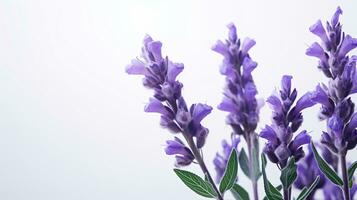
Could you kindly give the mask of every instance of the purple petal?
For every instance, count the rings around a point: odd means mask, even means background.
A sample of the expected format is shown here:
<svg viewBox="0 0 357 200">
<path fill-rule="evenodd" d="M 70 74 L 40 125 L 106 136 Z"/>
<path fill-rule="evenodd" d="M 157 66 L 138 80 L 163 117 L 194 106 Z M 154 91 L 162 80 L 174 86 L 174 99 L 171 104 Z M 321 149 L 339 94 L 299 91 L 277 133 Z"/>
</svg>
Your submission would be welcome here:
<svg viewBox="0 0 357 200">
<path fill-rule="evenodd" d="M 256 43 L 253 39 L 247 38 L 245 38 L 242 45 L 242 49 L 241 50 L 243 55 L 247 54 L 247 53 Z"/>
<path fill-rule="evenodd" d="M 205 118 L 208 114 L 210 114 L 212 110 L 212 107 L 208 105 L 199 103 L 195 105 L 192 115 L 193 119 L 196 123 L 200 123 L 204 117 Z"/>
<path fill-rule="evenodd" d="M 274 151 L 274 153 L 279 160 L 280 161 L 282 161 L 288 159 L 291 153 L 287 146 L 286 145 L 286 144 L 281 143 Z"/>
<path fill-rule="evenodd" d="M 213 45 L 212 50 L 216 52 L 221 54 L 221 55 L 225 56 L 229 55 L 229 49 L 227 47 L 222 41 L 218 40 L 214 46 Z"/>
<path fill-rule="evenodd" d="M 237 149 L 238 145 L 240 142 L 240 136 L 235 134 L 235 135 L 232 136 L 232 148 Z"/>
<path fill-rule="evenodd" d="M 295 151 L 302 145 L 310 143 L 311 137 L 311 136 L 307 134 L 306 130 L 305 130 L 301 132 L 293 139 L 291 148 L 294 152 Z"/>
<path fill-rule="evenodd" d="M 314 42 L 306 51 L 306 55 L 316 57 L 323 61 L 324 62 L 326 62 L 326 57 L 324 49 L 316 42 Z"/>
<path fill-rule="evenodd" d="M 167 147 L 166 145 L 165 152 L 168 155 L 173 155 L 178 154 L 183 155 L 187 154 L 187 150 L 186 152 L 185 147 L 180 141 L 174 140 L 168 140 L 167 142 L 166 140 Z"/>
<path fill-rule="evenodd" d="M 190 165 L 193 161 L 193 159 L 192 158 L 178 155 L 175 156 L 176 161 L 175 165 L 176 167 L 180 167 Z"/>
<path fill-rule="evenodd" d="M 353 86 L 350 93 L 351 94 L 357 93 L 357 72 L 355 72 L 354 75 L 353 79 L 352 77 L 353 82 Z M 349 59 L 349 63 L 352 65 L 356 65 L 357 60 L 357 56 L 354 55 Z"/>
<path fill-rule="evenodd" d="M 144 46 L 147 48 L 148 43 L 152 42 L 153 40 L 151 36 L 147 34 L 146 34 L 143 40 Z"/>
<path fill-rule="evenodd" d="M 336 134 L 337 134 L 336 136 L 340 138 L 341 137 L 344 124 L 342 119 L 339 117 L 335 115 L 333 115 L 328 121 L 328 127 Z"/>
<path fill-rule="evenodd" d="M 171 119 L 164 115 L 162 115 L 160 121 L 160 125 L 164 127 L 169 129 L 172 133 L 176 133 L 181 132 L 181 130 L 175 122 Z"/>
<path fill-rule="evenodd" d="M 137 59 L 133 59 L 131 62 L 131 64 L 127 65 L 125 71 L 127 72 L 125 73 L 136 75 L 148 75 L 149 73 L 149 72 L 145 66 L 144 63 Z"/>
<path fill-rule="evenodd" d="M 255 95 L 257 94 L 257 90 L 255 84 L 253 82 L 249 82 L 244 86 L 245 92 L 245 98 L 248 100 L 255 100 Z"/>
<path fill-rule="evenodd" d="M 229 77 L 234 77 L 235 73 L 235 69 L 233 68 L 234 66 L 229 63 L 225 63 L 221 65 L 220 69 L 220 73 L 223 75 L 225 75 Z"/>
<path fill-rule="evenodd" d="M 257 67 L 257 63 L 253 61 L 253 60 L 248 57 L 245 57 L 243 61 L 243 74 L 246 78 L 247 77 L 252 74 L 250 73 Z"/>
<path fill-rule="evenodd" d="M 271 162 L 276 163 L 280 162 L 279 161 L 279 160 L 276 156 L 274 152 L 275 148 L 269 143 L 267 143 L 264 148 L 263 151 L 267 156 Z"/>
<path fill-rule="evenodd" d="M 327 107 L 331 106 L 330 105 L 329 97 L 323 87 L 324 86 L 318 85 L 317 85 L 315 90 L 312 94 L 311 99 L 313 101 L 321 104 Z"/>
<path fill-rule="evenodd" d="M 174 82 L 178 74 L 179 74 L 183 71 L 184 67 L 185 66 L 181 63 L 175 63 L 169 62 L 168 65 L 167 80 L 170 82 Z"/>
<path fill-rule="evenodd" d="M 277 96 L 273 95 L 269 97 L 268 98 L 266 102 L 268 102 L 273 110 L 277 112 L 281 111 L 282 107 L 282 104 L 280 100 Z"/>
<path fill-rule="evenodd" d="M 341 8 L 338 6 L 335 13 L 334 14 L 331 20 L 332 25 L 334 28 L 337 24 L 339 20 L 339 16 L 342 15 L 343 12 Z"/>
<path fill-rule="evenodd" d="M 312 94 L 312 92 L 308 92 L 304 94 L 297 102 L 295 108 L 295 112 L 299 112 L 306 108 L 310 107 L 316 104 L 314 103 L 316 102 L 312 101 L 313 92 Z"/>
<path fill-rule="evenodd" d="M 312 33 L 316 35 L 326 44 L 330 43 L 329 42 L 329 40 L 327 36 L 326 32 L 321 22 L 321 20 L 319 20 L 313 25 L 308 29 L 312 32 Z"/>
<path fill-rule="evenodd" d="M 148 48 L 149 52 L 151 52 L 154 57 L 155 61 L 158 62 L 162 60 L 161 50 L 162 44 L 160 41 L 152 41 L 147 44 L 147 50 Z"/>
<path fill-rule="evenodd" d="M 237 33 L 235 25 L 232 23 L 228 24 L 227 26 L 229 30 L 229 40 L 233 43 L 235 43 L 237 39 Z"/>
<path fill-rule="evenodd" d="M 172 114 L 168 109 L 168 108 L 163 105 L 160 101 L 154 98 L 150 98 L 149 101 L 149 103 L 145 106 L 144 111 L 147 112 L 154 112 L 159 113 L 166 116 L 172 116 Z"/>
<path fill-rule="evenodd" d="M 284 75 L 282 78 L 281 83 L 281 87 L 286 94 L 289 95 L 290 95 L 291 87 L 291 80 L 293 77 L 288 75 Z"/>
<path fill-rule="evenodd" d="M 219 104 L 217 108 L 220 110 L 234 113 L 239 111 L 236 104 L 230 99 L 226 98 L 224 98 L 222 102 Z"/>
<path fill-rule="evenodd" d="M 266 125 L 264 129 L 263 128 L 259 135 L 259 136 L 266 139 L 270 142 L 274 144 L 275 144 L 279 141 L 278 140 L 276 133 L 273 128 L 267 125 Z"/>
<path fill-rule="evenodd" d="M 357 112 L 353 114 L 349 123 L 347 126 L 347 132 L 349 132 L 349 133 L 353 131 L 353 130 L 357 128 Z"/>
<path fill-rule="evenodd" d="M 344 57 L 348 52 L 357 47 L 357 38 L 353 38 L 349 35 L 345 35 L 347 36 L 344 38 L 340 47 L 338 55 L 341 57 Z"/>
<path fill-rule="evenodd" d="M 196 145 L 198 149 L 202 148 L 204 145 L 209 132 L 209 130 L 208 129 L 201 126 L 201 129 L 198 130 L 195 136 L 196 136 Z"/>
</svg>

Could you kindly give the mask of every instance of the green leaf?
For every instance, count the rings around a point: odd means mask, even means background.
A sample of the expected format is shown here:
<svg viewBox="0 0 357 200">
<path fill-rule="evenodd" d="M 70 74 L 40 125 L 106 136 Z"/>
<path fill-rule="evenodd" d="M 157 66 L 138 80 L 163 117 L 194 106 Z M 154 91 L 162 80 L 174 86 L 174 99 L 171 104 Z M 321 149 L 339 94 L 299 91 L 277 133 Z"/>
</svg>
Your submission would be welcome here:
<svg viewBox="0 0 357 200">
<path fill-rule="evenodd" d="M 297 165 L 295 164 L 295 160 L 293 156 L 288 162 L 288 164 L 281 170 L 281 174 L 280 179 L 284 188 L 287 189 L 291 186 L 292 183 L 296 180 L 297 176 L 297 171 L 296 173 Z"/>
<path fill-rule="evenodd" d="M 266 165 L 266 159 L 263 153 L 261 157 L 262 161 L 262 170 L 264 186 L 265 191 L 267 199 L 270 200 L 283 200 L 281 193 L 267 180 L 265 169 Z"/>
<path fill-rule="evenodd" d="M 349 185 L 350 189 L 352 187 L 353 183 L 353 179 L 354 173 L 357 167 L 357 161 L 355 161 L 348 169 Z"/>
<path fill-rule="evenodd" d="M 320 176 L 317 176 L 313 183 L 311 184 L 309 188 L 305 187 L 302 190 L 297 199 L 298 200 L 305 200 L 311 193 L 315 188 L 319 182 L 320 178 Z"/>
<path fill-rule="evenodd" d="M 231 191 L 236 200 L 249 200 L 249 195 L 248 193 L 244 188 L 237 184 L 233 184 L 235 185 L 231 188 Z"/>
<path fill-rule="evenodd" d="M 242 149 L 239 155 L 239 164 L 244 174 L 249 178 L 250 178 L 249 162 L 249 160 L 246 153 L 244 149 L 242 147 Z"/>
<path fill-rule="evenodd" d="M 282 185 L 277 185 L 279 186 L 275 187 L 278 191 L 281 191 L 283 187 Z M 266 196 L 262 199 L 264 200 L 268 200 L 268 198 Z"/>
<path fill-rule="evenodd" d="M 342 180 L 337 174 L 326 162 L 318 153 L 313 142 L 311 142 L 312 146 L 312 149 L 316 160 L 320 169 L 330 181 L 337 185 L 343 186 L 343 182 Z"/>
<path fill-rule="evenodd" d="M 238 162 L 237 153 L 235 149 L 233 149 L 231 153 L 226 167 L 225 172 L 222 179 L 220 183 L 219 189 L 221 193 L 223 193 L 228 190 L 231 189 L 236 181 L 237 174 L 238 170 Z"/>
<path fill-rule="evenodd" d="M 197 175 L 188 171 L 178 169 L 174 169 L 174 171 L 177 175 L 183 182 L 186 186 L 187 186 L 192 190 L 198 194 L 205 197 L 211 198 L 215 198 L 217 197 L 217 193 L 214 190 L 211 184 L 207 182 Z"/>
</svg>

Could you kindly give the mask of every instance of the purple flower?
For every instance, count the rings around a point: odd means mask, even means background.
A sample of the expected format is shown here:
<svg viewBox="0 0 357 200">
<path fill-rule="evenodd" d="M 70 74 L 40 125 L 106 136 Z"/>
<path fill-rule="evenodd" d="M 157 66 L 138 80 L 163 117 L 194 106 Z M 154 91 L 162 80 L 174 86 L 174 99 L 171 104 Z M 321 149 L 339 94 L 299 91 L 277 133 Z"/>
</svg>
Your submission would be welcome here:
<svg viewBox="0 0 357 200">
<path fill-rule="evenodd" d="M 297 165 L 297 169 L 298 177 L 294 183 L 295 187 L 301 190 L 305 187 L 309 187 L 314 181 L 317 176 L 320 176 L 320 180 L 319 182 L 312 192 L 307 198 L 308 200 L 312 200 L 317 189 L 321 188 L 325 185 L 326 179 L 324 175 L 320 170 L 313 155 L 310 143 L 309 145 L 309 151 L 307 155 L 301 160 L 299 161 Z"/>
<path fill-rule="evenodd" d="M 355 147 L 357 143 L 357 136 L 354 128 L 344 128 L 349 124 L 353 124 L 352 117 L 354 110 L 354 103 L 350 100 L 350 95 L 357 92 L 357 80 L 356 65 L 357 57 L 347 55 L 350 51 L 357 47 L 357 39 L 350 36 L 342 31 L 342 27 L 339 21 L 339 16 L 343 13 L 339 6 L 330 21 L 326 23 L 326 30 L 323 26 L 320 20 L 314 25 L 310 27 L 310 31 L 321 38 L 321 45 L 315 42 L 306 51 L 307 55 L 316 57 L 320 60 L 318 66 L 329 79 L 328 86 L 322 84 L 316 87 L 316 89 L 312 94 L 314 102 L 321 104 L 321 110 L 319 116 L 320 120 L 327 120 L 328 131 L 323 133 L 321 142 L 327 146 L 332 151 L 336 153 L 346 151 Z"/>
<path fill-rule="evenodd" d="M 341 188 L 329 181 L 326 181 L 324 187 L 323 186 L 323 191 L 324 199 L 327 200 L 339 200 L 344 199 L 343 193 L 341 189 Z M 354 184 L 350 190 L 350 199 L 354 199 L 355 193 L 356 195 L 357 188 L 357 184 Z"/>
<path fill-rule="evenodd" d="M 184 166 L 188 165 L 192 163 L 194 159 L 194 156 L 190 149 L 184 145 L 184 144 L 179 138 L 175 137 L 175 140 L 170 140 L 166 141 L 167 145 L 165 149 L 166 154 L 169 155 L 175 155 L 176 161 L 175 165 L 179 167 L 180 166 Z"/>
<path fill-rule="evenodd" d="M 160 41 L 155 41 L 149 36 L 144 37 L 144 44 L 142 50 L 142 60 L 138 59 L 134 59 L 126 68 L 126 72 L 129 74 L 144 76 L 143 85 L 154 91 L 154 97 L 150 98 L 149 102 L 145 107 L 145 112 L 152 112 L 159 113 L 161 116 L 160 125 L 174 133 L 182 133 L 186 140 L 195 141 L 194 147 L 186 147 L 184 143 L 175 136 L 175 140 L 167 141 L 167 146 L 165 150 L 168 155 L 176 155 L 176 166 L 184 166 L 193 162 L 194 157 L 190 149 L 191 148 L 202 148 L 208 134 L 208 129 L 201 125 L 201 121 L 211 112 L 212 107 L 204 104 L 193 104 L 188 108 L 184 99 L 181 94 L 183 84 L 176 80 L 177 76 L 183 71 L 184 66 L 180 63 L 174 63 L 167 58 L 162 56 L 161 49 L 162 45 Z"/>
<path fill-rule="evenodd" d="M 310 137 L 305 130 L 302 131 L 293 138 L 293 134 L 298 130 L 302 123 L 303 119 L 301 112 L 304 109 L 313 106 L 314 103 L 311 99 L 313 94 L 307 93 L 297 100 L 295 106 L 293 106 L 297 96 L 297 92 L 296 89 L 291 90 L 291 81 L 292 77 L 287 75 L 282 77 L 280 95 L 274 94 L 267 99 L 268 103 L 273 110 L 272 125 L 267 125 L 261 132 L 259 136 L 267 140 L 267 142 L 263 150 L 264 152 L 273 163 L 278 163 L 283 169 L 289 157 L 294 157 L 296 162 L 304 156 L 304 152 L 301 146 L 310 142 Z"/>
<path fill-rule="evenodd" d="M 237 149 L 238 143 L 239 145 L 240 140 L 239 136 L 236 134 L 232 134 L 231 139 L 231 144 L 230 144 L 225 140 L 222 141 L 222 144 L 223 150 L 222 154 L 218 153 L 217 152 L 213 162 L 215 167 L 216 173 L 216 182 L 219 183 L 225 171 L 226 167 L 230 154 L 233 149 Z"/>
<path fill-rule="evenodd" d="M 220 70 L 222 74 L 226 76 L 226 85 L 224 91 L 224 97 L 222 101 L 218 106 L 218 109 L 228 112 L 227 123 L 232 126 L 233 129 L 236 134 L 244 134 L 244 139 L 256 129 L 259 118 L 259 111 L 263 103 L 255 98 L 257 94 L 257 90 L 251 74 L 253 70 L 257 67 L 257 63 L 250 58 L 248 51 L 255 45 L 255 41 L 249 38 L 245 38 L 242 44 L 239 38 L 238 39 L 235 25 L 231 23 L 227 26 L 229 30 L 228 35 L 228 39 L 224 42 L 219 40 L 211 49 L 224 56 L 222 65 Z"/>
</svg>

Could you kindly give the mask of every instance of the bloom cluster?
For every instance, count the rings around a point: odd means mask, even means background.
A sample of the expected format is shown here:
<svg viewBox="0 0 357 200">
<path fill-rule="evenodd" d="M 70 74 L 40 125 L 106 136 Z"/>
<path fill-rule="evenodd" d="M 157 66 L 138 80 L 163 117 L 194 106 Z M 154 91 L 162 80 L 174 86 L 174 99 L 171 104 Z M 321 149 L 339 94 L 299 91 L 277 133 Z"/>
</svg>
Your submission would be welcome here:
<svg viewBox="0 0 357 200">
<path fill-rule="evenodd" d="M 257 63 L 252 60 L 248 53 L 248 51 L 257 43 L 252 39 L 246 37 L 241 44 L 241 41 L 237 36 L 236 28 L 234 24 L 229 24 L 228 27 L 229 31 L 228 38 L 225 42 L 219 41 L 214 45 L 212 49 L 224 56 L 224 59 L 220 69 L 221 74 L 226 75 L 226 86 L 224 90 L 224 97 L 222 102 L 218 105 L 218 109 L 228 112 L 227 123 L 232 126 L 235 134 L 242 135 L 246 138 L 256 129 L 259 118 L 259 110 L 263 103 L 256 100 L 257 90 L 251 72 L 257 67 Z"/>
<path fill-rule="evenodd" d="M 231 137 L 231 144 L 226 140 L 222 140 L 222 146 L 223 150 L 222 154 L 218 153 L 217 152 L 213 162 L 215 166 L 216 174 L 216 182 L 219 183 L 225 171 L 230 154 L 234 148 L 235 149 L 237 150 L 238 144 L 240 143 L 240 139 L 238 135 L 234 134 L 232 134 Z"/>
<path fill-rule="evenodd" d="M 263 150 L 270 160 L 271 162 L 279 164 L 282 169 L 285 165 L 290 157 L 294 157 L 297 162 L 300 159 L 304 156 L 302 145 L 310 143 L 310 138 L 305 129 L 293 138 L 293 134 L 299 129 L 303 121 L 303 117 L 301 111 L 306 108 L 313 106 L 314 104 L 311 100 L 311 93 L 305 93 L 296 103 L 294 107 L 293 104 L 297 97 L 297 89 L 291 89 L 291 82 L 292 76 L 286 75 L 282 77 L 280 94 L 274 94 L 267 99 L 267 102 L 273 110 L 272 125 L 266 125 L 264 129 L 260 133 L 260 137 L 264 138 L 268 141 Z"/>
<path fill-rule="evenodd" d="M 143 85 L 154 91 L 154 97 L 150 98 L 149 102 L 145 108 L 145 112 L 155 112 L 161 114 L 161 118 L 160 125 L 174 133 L 182 133 L 186 139 L 190 140 L 195 138 L 195 146 L 199 149 L 203 147 L 208 133 L 208 129 L 201 125 L 201 121 L 211 112 L 212 108 L 207 105 L 198 103 L 192 105 L 188 108 L 184 99 L 181 94 L 181 92 L 183 85 L 175 79 L 182 71 L 184 67 L 182 63 L 174 63 L 167 58 L 163 58 L 161 52 L 162 43 L 158 41 L 154 41 L 150 36 L 146 36 L 144 40 L 144 45 L 142 49 L 142 54 L 143 60 L 136 59 L 132 60 L 131 64 L 127 66 L 126 71 L 129 74 L 140 75 L 144 75 Z M 176 166 L 182 166 L 189 165 L 195 158 L 193 153 L 177 136 L 174 140 L 167 141 L 167 146 L 165 150 L 168 155 L 176 155 Z"/>
<path fill-rule="evenodd" d="M 357 56 L 350 56 L 346 55 L 353 49 L 357 47 L 357 39 L 345 34 L 342 30 L 342 26 L 339 20 L 339 16 L 343 13 L 339 6 L 330 21 L 326 23 L 326 30 L 319 19 L 314 25 L 310 27 L 310 31 L 321 39 L 321 43 L 314 42 L 307 50 L 305 54 L 319 58 L 319 62 L 318 67 L 329 79 L 328 85 L 322 84 L 317 86 L 314 94 L 313 101 L 321 104 L 320 119 L 327 120 L 328 127 L 328 131 L 322 134 L 322 143 L 326 145 L 329 149 L 335 153 L 346 151 L 354 148 L 357 143 L 357 113 L 354 113 L 354 104 L 351 99 L 350 95 L 357 92 L 357 79 L 356 66 Z"/>
<path fill-rule="evenodd" d="M 143 85 L 155 92 L 145 107 L 145 112 L 155 112 L 161 115 L 160 125 L 176 134 L 173 140 L 166 141 L 165 153 L 176 157 L 175 167 L 181 167 L 196 163 L 201 167 L 204 177 L 199 176 L 191 172 L 176 168 L 175 172 L 185 185 L 198 194 L 204 197 L 223 200 L 227 191 L 231 191 L 235 199 L 250 199 L 258 200 L 258 179 L 263 176 L 265 194 L 268 200 L 292 200 L 292 187 L 302 190 L 295 200 L 314 200 L 317 189 L 323 190 L 324 199 L 331 200 L 352 200 L 357 190 L 353 175 L 357 167 L 357 161 L 349 164 L 346 160 L 347 151 L 355 148 L 357 144 L 357 117 L 351 95 L 357 93 L 357 75 L 356 68 L 357 56 L 349 56 L 350 51 L 357 47 L 357 40 L 342 31 L 342 26 L 339 20 L 342 10 L 338 7 L 331 20 L 326 23 L 326 29 L 320 20 L 310 27 L 310 31 L 321 39 L 320 43 L 315 42 L 307 50 L 305 54 L 319 58 L 318 67 L 328 79 L 328 84 L 320 83 L 313 92 L 307 92 L 299 98 L 297 90 L 292 87 L 292 76 L 284 75 L 281 80 L 281 87 L 265 100 L 272 109 L 272 122 L 264 127 L 258 135 L 256 131 L 260 116 L 260 110 L 264 102 L 256 98 L 258 93 L 252 74 L 257 65 L 248 52 L 255 44 L 254 39 L 246 38 L 242 41 L 237 35 L 235 24 L 228 24 L 228 39 L 224 41 L 219 40 L 211 49 L 224 57 L 219 71 L 225 76 L 224 98 L 217 108 L 228 113 L 225 122 L 233 128 L 230 141 L 222 140 L 223 151 L 217 153 L 213 161 L 216 172 L 216 181 L 213 180 L 203 158 L 203 148 L 209 131 L 200 122 L 211 113 L 212 107 L 199 103 L 188 106 L 182 95 L 183 84 L 175 79 L 183 70 L 183 64 L 170 61 L 167 57 L 163 57 L 161 51 L 162 43 L 154 40 L 149 36 L 145 36 L 142 51 L 142 59 L 135 58 L 125 69 L 128 74 L 143 75 Z M 299 130 L 303 122 L 302 110 L 320 103 L 319 120 L 326 120 L 327 130 L 322 133 L 321 144 L 315 144 L 306 130 Z M 282 192 L 268 180 L 266 172 L 267 161 L 266 157 L 279 167 Z M 253 192 L 249 198 L 250 194 L 238 183 L 238 164 L 246 176 L 251 180 Z M 259 137 L 266 139 L 261 159 L 261 166 L 259 160 Z M 242 141 L 246 142 L 248 156 L 243 147 L 237 148 Z M 304 151 L 305 144 L 308 149 L 307 156 Z M 322 157 L 316 147 L 320 149 Z"/>
</svg>

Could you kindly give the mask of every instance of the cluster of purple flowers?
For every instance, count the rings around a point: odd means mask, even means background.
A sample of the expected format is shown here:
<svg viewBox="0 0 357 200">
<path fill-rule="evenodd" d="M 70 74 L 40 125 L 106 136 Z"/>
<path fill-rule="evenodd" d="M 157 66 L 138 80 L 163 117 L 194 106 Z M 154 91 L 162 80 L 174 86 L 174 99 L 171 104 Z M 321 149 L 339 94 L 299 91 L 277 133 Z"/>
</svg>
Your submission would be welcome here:
<svg viewBox="0 0 357 200">
<path fill-rule="evenodd" d="M 144 45 L 142 49 L 142 54 L 143 60 L 136 59 L 132 60 L 131 64 L 127 66 L 126 71 L 129 74 L 140 75 L 144 75 L 143 85 L 150 89 L 154 90 L 154 97 L 150 98 L 149 102 L 145 108 L 145 112 L 155 112 L 161 114 L 161 118 L 160 125 L 174 133 L 182 133 L 185 138 L 190 144 L 199 149 L 203 147 L 208 133 L 208 129 L 201 125 L 201 121 L 211 112 L 212 107 L 204 104 L 193 104 L 188 108 L 184 99 L 181 94 L 181 92 L 183 85 L 175 79 L 182 71 L 184 67 L 182 63 L 172 63 L 167 57 L 163 59 L 161 52 L 162 43 L 158 41 L 154 41 L 150 36 L 146 36 L 144 40 Z M 194 161 L 195 157 L 191 147 L 187 147 L 179 138 L 175 137 L 175 140 L 167 141 L 167 146 L 165 150 L 168 155 L 176 155 L 176 166 L 183 166 L 188 165 Z M 195 143 L 192 144 L 193 139 L 195 139 Z"/>
<path fill-rule="evenodd" d="M 232 149 L 236 149 L 236 151 L 239 143 L 240 143 L 240 139 L 238 135 L 234 134 L 232 134 L 231 137 L 231 145 L 227 140 L 223 140 L 222 143 L 223 150 L 222 153 L 223 154 L 217 153 L 213 161 L 215 167 L 216 173 L 216 182 L 219 183 L 225 171 L 228 160 L 230 155 L 232 151 Z"/>
<path fill-rule="evenodd" d="M 291 86 L 292 76 L 286 75 L 282 77 L 280 90 L 268 97 L 266 101 L 272 109 L 272 123 L 261 130 L 259 137 L 267 139 L 263 151 L 265 155 L 282 170 L 281 178 L 284 189 L 284 200 L 291 199 L 291 184 L 305 193 L 309 186 L 311 193 L 307 194 L 306 200 L 313 200 L 317 190 L 322 189 L 326 200 L 336 200 L 352 198 L 357 191 L 357 184 L 353 183 L 351 190 L 348 186 L 346 157 L 347 151 L 357 147 L 357 113 L 354 109 L 355 106 L 351 99 L 351 95 L 357 92 L 357 75 L 356 68 L 357 56 L 348 56 L 349 52 L 357 47 L 357 39 L 345 34 L 339 21 L 342 10 L 338 7 L 330 22 L 326 22 L 326 30 L 319 19 L 309 30 L 321 39 L 321 43 L 314 42 L 307 50 L 305 54 L 319 58 L 318 67 L 328 79 L 328 84 L 320 83 L 313 92 L 308 92 L 298 98 L 297 90 Z M 207 180 L 200 179 L 196 176 L 188 177 L 185 184 L 195 191 L 203 196 L 223 200 L 224 192 L 234 187 L 230 181 L 237 181 L 236 175 L 229 180 L 222 181 L 233 171 L 237 172 L 237 166 L 232 170 L 231 162 L 238 162 L 234 157 L 232 151 L 237 152 L 241 135 L 247 144 L 249 156 L 245 155 L 244 148 L 239 155 L 239 162 L 244 164 L 243 171 L 252 181 L 254 199 L 258 200 L 257 181 L 260 176 L 258 156 L 259 150 L 258 136 L 256 130 L 259 119 L 259 112 L 264 102 L 256 98 L 258 92 L 252 76 L 253 70 L 257 67 L 257 63 L 253 61 L 248 52 L 255 44 L 254 39 L 246 38 L 242 41 L 237 35 L 235 24 L 228 24 L 228 39 L 224 41 L 219 40 L 211 49 L 224 57 L 220 70 L 225 77 L 224 96 L 222 102 L 218 105 L 218 109 L 229 113 L 225 121 L 233 130 L 230 141 L 222 140 L 223 153 L 217 153 L 213 161 L 217 176 L 214 182 L 203 160 L 201 148 L 204 146 L 209 130 L 200 123 L 207 115 L 211 113 L 212 107 L 199 103 L 188 106 L 182 95 L 183 84 L 175 79 L 183 70 L 183 64 L 170 61 L 167 57 L 163 57 L 161 51 L 162 43 L 154 40 L 149 36 L 145 36 L 142 51 L 142 59 L 135 59 L 125 68 L 128 74 L 140 75 L 144 76 L 143 81 L 144 86 L 154 91 L 154 95 L 145 107 L 145 112 L 155 112 L 161 115 L 160 125 L 175 134 L 180 133 L 184 140 L 177 137 L 166 142 L 165 152 L 169 155 L 175 155 L 176 162 L 175 166 L 180 167 L 189 165 L 194 161 L 199 164 Z M 313 153 L 311 143 L 308 147 L 308 153 L 305 157 L 303 146 L 311 142 L 311 138 L 306 130 L 298 131 L 303 122 L 302 110 L 320 103 L 319 119 L 327 121 L 327 130 L 322 135 L 320 147 L 323 159 L 318 159 L 315 148 Z M 321 162 L 326 162 L 339 177 L 338 172 L 342 168 L 343 181 L 337 177 L 340 181 L 339 186 L 332 183 L 331 179 L 321 167 Z M 289 173 L 290 178 L 297 174 L 291 171 L 297 172 L 298 177 L 290 183 L 282 177 Z M 263 172 L 265 188 L 272 186 Z M 276 191 L 275 197 L 282 199 L 281 194 Z M 219 190 L 214 183 L 224 184 Z M 200 183 L 199 188 L 193 188 Z M 243 196 L 249 194 L 243 191 Z M 266 192 L 268 198 L 270 191 Z"/>
<path fill-rule="evenodd" d="M 237 37 L 236 27 L 232 24 L 228 24 L 229 32 L 229 36 L 225 43 L 219 40 L 211 49 L 224 56 L 224 59 L 220 69 L 221 74 L 226 75 L 226 86 L 224 90 L 224 96 L 223 101 L 219 104 L 218 109 L 228 112 L 227 123 L 232 126 L 235 134 L 242 135 L 247 139 L 249 134 L 251 134 L 256 129 L 259 118 L 259 110 L 263 104 L 258 102 L 255 96 L 257 95 L 257 90 L 251 74 L 253 70 L 257 67 L 257 63 L 252 60 L 248 53 L 249 50 L 254 46 L 256 42 L 249 38 L 245 38 L 243 42 Z"/>
<path fill-rule="evenodd" d="M 353 49 L 357 47 L 357 39 L 353 38 L 349 35 L 342 32 L 342 26 L 339 21 L 339 17 L 343 11 L 338 7 L 330 22 L 326 23 L 326 30 L 319 19 L 314 25 L 310 27 L 310 31 L 321 39 L 321 44 L 314 42 L 307 50 L 305 54 L 319 58 L 319 62 L 318 66 L 329 80 L 328 85 L 322 84 L 318 85 L 314 94 L 313 100 L 321 105 L 320 120 L 327 120 L 328 130 L 322 134 L 322 143 L 326 145 L 332 152 L 337 153 L 345 152 L 355 147 L 357 143 L 357 115 L 354 111 L 354 104 L 351 100 L 350 95 L 357 92 L 357 79 L 356 66 L 357 56 L 350 56 L 346 55 Z"/>
<path fill-rule="evenodd" d="M 211 49 L 224 57 L 220 70 L 221 74 L 225 76 L 226 84 L 224 90 L 224 97 L 222 101 L 218 106 L 218 109 L 229 113 L 226 119 L 227 124 L 231 126 L 233 130 L 232 137 L 232 146 L 237 143 L 237 137 L 242 136 L 250 145 L 253 137 L 256 137 L 255 131 L 259 118 L 259 111 L 263 104 L 263 101 L 256 100 L 257 90 L 252 75 L 252 71 L 257 67 L 257 63 L 252 60 L 248 52 L 256 43 L 253 39 L 245 38 L 242 42 L 237 36 L 237 31 L 235 25 L 232 23 L 228 25 L 228 39 L 224 42 L 219 39 Z M 225 169 L 229 153 L 225 153 L 222 157 L 218 152 L 214 160 L 215 168 L 217 172 L 217 180 L 219 180 Z M 231 150 L 231 146 L 228 146 L 225 140 L 222 143 L 224 153 Z M 250 149 L 255 147 L 249 146 Z"/>
<path fill-rule="evenodd" d="M 293 138 L 293 134 L 299 129 L 303 121 L 303 117 L 301 111 L 306 108 L 313 106 L 314 104 L 311 100 L 311 93 L 305 93 L 296 103 L 294 107 L 293 105 L 297 97 L 297 89 L 291 89 L 291 82 L 292 76 L 284 75 L 281 81 L 281 88 L 280 93 L 271 95 L 267 100 L 267 102 L 273 110 L 272 125 L 266 125 L 264 129 L 260 132 L 260 136 L 268 141 L 263 150 L 270 160 L 271 162 L 276 163 L 282 168 L 286 165 L 289 158 L 294 157 L 296 162 L 304 156 L 302 145 L 310 143 L 310 138 L 305 129 Z"/>
<path fill-rule="evenodd" d="M 238 138 L 242 135 L 248 146 L 248 167 L 252 168 L 254 159 L 252 157 L 253 151 L 259 152 L 258 137 L 255 132 L 259 119 L 259 112 L 264 103 L 262 100 L 256 100 L 257 90 L 252 75 L 253 70 L 257 67 L 257 63 L 253 61 L 248 52 L 256 43 L 253 39 L 245 38 L 241 43 L 241 39 L 237 35 L 237 31 L 235 25 L 232 23 L 228 25 L 228 39 L 224 42 L 219 39 L 211 49 L 224 57 L 220 70 L 221 74 L 225 76 L 225 80 L 224 97 L 222 101 L 218 106 L 218 109 L 229 113 L 226 119 L 227 124 L 231 126 L 233 130 L 232 137 L 232 146 L 229 146 L 225 140 L 222 143 L 224 153 L 223 156 L 217 153 L 214 163 L 217 174 L 217 182 L 221 177 L 225 170 L 229 154 L 232 148 L 234 148 Z M 249 177 L 251 178 L 255 200 L 258 199 L 257 177 L 253 177 L 253 169 L 251 169 Z"/>
</svg>

